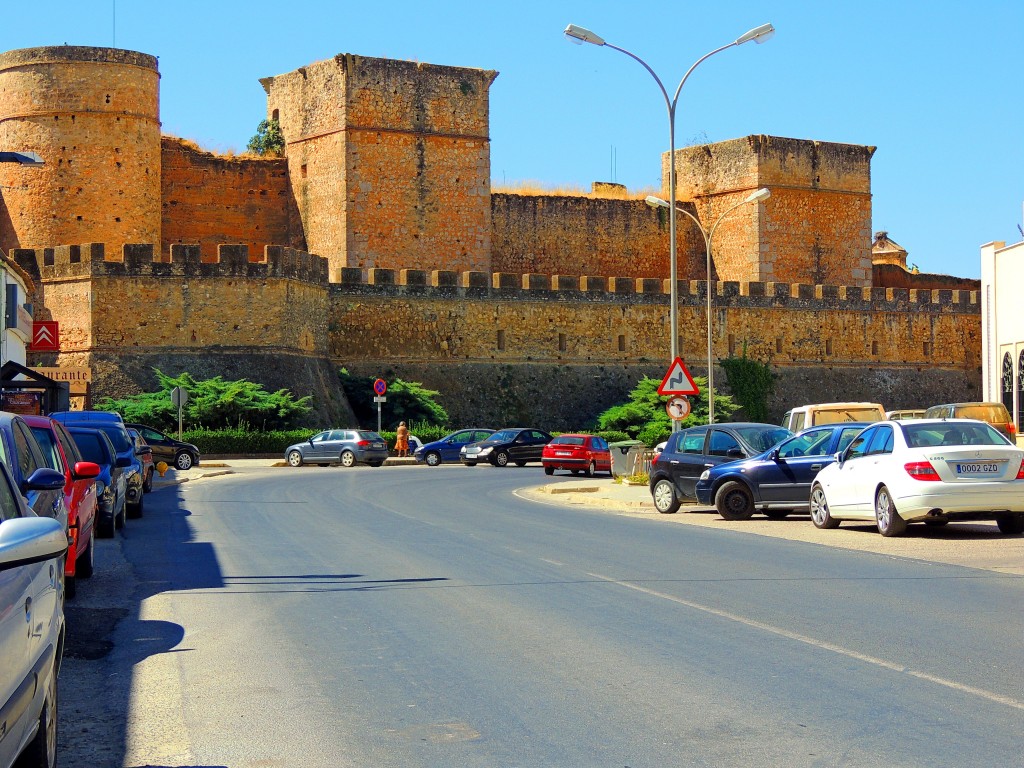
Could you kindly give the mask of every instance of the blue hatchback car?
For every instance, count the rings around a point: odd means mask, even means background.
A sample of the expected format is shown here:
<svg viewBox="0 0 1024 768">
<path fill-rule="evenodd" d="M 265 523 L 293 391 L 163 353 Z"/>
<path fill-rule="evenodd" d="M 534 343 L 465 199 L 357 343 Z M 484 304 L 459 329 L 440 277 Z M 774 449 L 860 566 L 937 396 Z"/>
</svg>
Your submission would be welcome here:
<svg viewBox="0 0 1024 768">
<path fill-rule="evenodd" d="M 414 457 L 417 461 L 432 467 L 437 466 L 445 462 L 460 462 L 460 450 L 466 445 L 483 440 L 493 434 L 495 430 L 480 428 L 468 428 L 452 433 L 441 439 L 421 446 L 414 453 Z"/>
<path fill-rule="evenodd" d="M 721 464 L 703 472 L 695 486 L 698 503 L 714 505 L 725 520 L 748 520 L 758 510 L 770 518 L 780 519 L 795 511 L 808 511 L 810 486 L 820 469 L 835 461 L 836 454 L 845 449 L 869 423 L 863 422 L 842 422 L 807 429 L 785 440 L 764 453 L 747 459 Z"/>
</svg>

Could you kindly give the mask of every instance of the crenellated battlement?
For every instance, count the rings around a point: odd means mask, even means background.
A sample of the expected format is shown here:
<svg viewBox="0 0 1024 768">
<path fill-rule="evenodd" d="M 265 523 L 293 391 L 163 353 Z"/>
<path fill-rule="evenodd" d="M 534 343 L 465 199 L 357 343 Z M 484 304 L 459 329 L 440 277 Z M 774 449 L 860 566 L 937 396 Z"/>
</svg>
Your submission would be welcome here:
<svg viewBox="0 0 1024 768">
<path fill-rule="evenodd" d="M 331 275 L 332 291 L 347 294 L 439 297 L 456 295 L 471 296 L 491 296 L 511 301 L 573 301 L 645 303 L 661 303 L 667 300 L 671 287 L 668 279 L 620 277 L 442 271 L 340 268 Z M 953 312 L 976 314 L 980 312 L 978 292 L 961 290 L 929 290 L 759 282 L 715 281 L 713 303 L 719 307 L 780 308 L 819 310 L 835 307 L 886 312 Z M 676 294 L 681 305 L 699 305 L 707 300 L 707 281 L 680 280 Z"/>
<path fill-rule="evenodd" d="M 162 258 L 155 244 L 126 244 L 121 248 L 120 259 L 109 257 L 104 243 L 87 243 L 36 249 L 12 249 L 12 256 L 35 280 L 44 282 L 99 277 L 243 278 L 255 280 L 288 279 L 322 285 L 328 283 L 328 265 L 326 259 L 303 251 L 282 246 L 266 246 L 261 260 L 252 260 L 247 245 L 221 244 L 214 260 L 203 260 L 199 245 L 171 244 L 169 260 Z"/>
</svg>

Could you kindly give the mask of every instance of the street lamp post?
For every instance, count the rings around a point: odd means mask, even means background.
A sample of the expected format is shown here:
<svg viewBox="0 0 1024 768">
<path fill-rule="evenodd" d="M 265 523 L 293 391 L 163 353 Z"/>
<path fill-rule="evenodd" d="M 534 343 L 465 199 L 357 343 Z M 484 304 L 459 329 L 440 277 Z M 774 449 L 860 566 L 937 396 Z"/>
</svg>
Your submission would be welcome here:
<svg viewBox="0 0 1024 768">
<path fill-rule="evenodd" d="M 569 24 L 564 31 L 565 36 L 576 44 L 588 43 L 607 47 L 625 54 L 643 66 L 656 82 L 665 100 L 668 112 L 669 124 L 669 196 L 672 208 L 676 203 L 675 142 L 675 118 L 677 102 L 684 84 L 697 66 L 713 55 L 727 49 L 753 40 L 757 44 L 764 42 L 774 34 L 774 27 L 769 23 L 752 29 L 732 42 L 711 51 L 696 61 L 685 74 L 671 98 L 659 77 L 647 63 L 626 49 L 610 44 L 598 35 L 584 28 Z M 676 216 L 670 216 L 669 236 L 670 248 L 670 366 L 678 356 L 678 316 L 677 299 L 678 287 L 676 243 Z M 673 421 L 673 431 L 678 430 L 678 422 Z"/>
<path fill-rule="evenodd" d="M 770 197 L 770 189 L 760 188 L 722 213 L 716 220 L 710 229 L 706 229 L 695 216 L 685 209 L 676 205 L 675 210 L 688 216 L 696 225 L 703 235 L 706 248 L 706 272 L 707 276 L 706 295 L 706 316 L 707 326 L 706 331 L 707 353 L 707 380 L 709 415 L 709 424 L 714 424 L 713 352 L 712 319 L 712 297 L 711 244 L 714 233 L 721 221 L 730 213 L 745 204 L 762 201 Z M 672 208 L 669 202 L 655 196 L 647 196 L 646 201 L 649 206 L 662 208 Z"/>
</svg>

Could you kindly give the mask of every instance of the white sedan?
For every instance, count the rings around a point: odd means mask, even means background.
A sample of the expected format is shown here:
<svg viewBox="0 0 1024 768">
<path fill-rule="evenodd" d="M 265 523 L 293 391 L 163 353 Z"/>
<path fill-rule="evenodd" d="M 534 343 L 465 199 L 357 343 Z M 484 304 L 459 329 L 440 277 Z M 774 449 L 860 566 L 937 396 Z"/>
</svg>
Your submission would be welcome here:
<svg viewBox="0 0 1024 768">
<path fill-rule="evenodd" d="M 987 423 L 961 419 L 933 419 L 876 423 L 864 429 L 835 462 L 821 470 L 811 487 L 810 506 L 812 520 L 818 528 L 836 528 L 842 520 L 861 521 L 874 520 L 883 536 L 901 535 L 911 521 L 941 526 L 951 521 L 995 520 L 1002 534 L 1024 533 L 1024 450 L 1018 449 Z"/>
</svg>

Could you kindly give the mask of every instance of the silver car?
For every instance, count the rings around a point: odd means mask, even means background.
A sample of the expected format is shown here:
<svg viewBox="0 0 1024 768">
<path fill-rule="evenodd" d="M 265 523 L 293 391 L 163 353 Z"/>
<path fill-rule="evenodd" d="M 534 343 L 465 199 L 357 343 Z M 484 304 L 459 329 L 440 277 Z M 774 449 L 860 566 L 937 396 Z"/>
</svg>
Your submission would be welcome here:
<svg viewBox="0 0 1024 768">
<path fill-rule="evenodd" d="M 0 704 L 0 765 L 9 766 L 20 756 L 28 765 L 55 765 L 57 742 L 57 677 L 60 667 L 64 633 L 63 557 L 68 547 L 67 536 L 60 522 L 51 518 L 37 517 L 22 499 L 6 467 L 0 463 L 0 607 Z"/>
<path fill-rule="evenodd" d="M 289 446 L 285 451 L 285 457 L 290 466 L 298 467 L 304 464 L 340 464 L 345 467 L 350 467 L 357 463 L 363 463 L 376 467 L 381 466 L 389 455 L 387 444 L 383 437 L 373 431 L 353 429 L 332 429 L 323 431 L 313 436 L 307 441 Z"/>
</svg>

